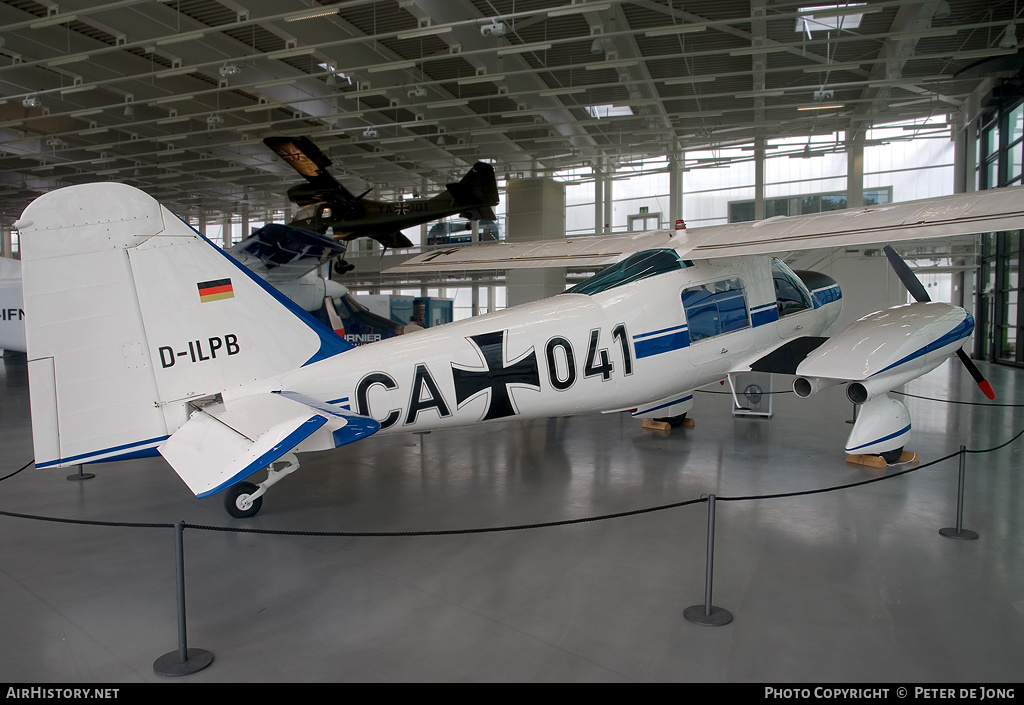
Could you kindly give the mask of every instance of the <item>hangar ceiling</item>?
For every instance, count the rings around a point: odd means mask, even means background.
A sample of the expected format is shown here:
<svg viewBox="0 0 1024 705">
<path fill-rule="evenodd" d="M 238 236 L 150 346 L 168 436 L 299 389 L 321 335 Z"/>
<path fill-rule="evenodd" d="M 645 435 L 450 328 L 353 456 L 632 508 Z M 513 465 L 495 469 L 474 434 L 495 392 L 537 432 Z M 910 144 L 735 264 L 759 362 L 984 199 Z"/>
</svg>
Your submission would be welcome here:
<svg viewBox="0 0 1024 705">
<path fill-rule="evenodd" d="M 103 179 L 127 182 L 146 190 L 181 215 L 217 216 L 246 208 L 253 216 L 287 207 L 286 189 L 301 179 L 260 142 L 268 135 L 309 135 L 335 163 L 331 172 L 357 192 L 373 187 L 377 196 L 434 191 L 479 159 L 492 160 L 499 176 L 583 167 L 606 170 L 634 160 L 781 137 L 843 131 L 860 136 L 873 124 L 903 119 L 972 118 L 969 97 L 996 79 L 1017 74 L 1016 0 L 870 0 L 860 4 L 780 0 L 358 0 L 327 2 L 302 0 L 1 0 L 0 5 L 0 219 L 10 224 L 33 197 L 60 186 Z"/>
</svg>

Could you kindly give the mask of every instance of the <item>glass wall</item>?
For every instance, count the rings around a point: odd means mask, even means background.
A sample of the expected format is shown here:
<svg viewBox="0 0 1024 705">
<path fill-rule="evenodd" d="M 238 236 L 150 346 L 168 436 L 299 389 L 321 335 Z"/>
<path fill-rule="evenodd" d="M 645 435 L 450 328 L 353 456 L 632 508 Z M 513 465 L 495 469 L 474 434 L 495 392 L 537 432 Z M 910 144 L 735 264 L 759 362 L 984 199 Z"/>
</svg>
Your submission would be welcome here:
<svg viewBox="0 0 1024 705">
<path fill-rule="evenodd" d="M 1019 273 L 1021 264 L 1021 232 L 1016 230 L 987 234 L 982 237 L 980 265 L 977 284 L 977 327 L 979 334 L 975 336 L 975 357 L 1012 365 L 1024 365 L 1024 353 L 1020 339 L 1023 323 L 1018 305 L 1021 288 Z M 1024 105 L 1017 99 L 983 115 L 979 122 L 976 182 L 979 189 L 1021 185 L 1024 168 Z"/>
</svg>

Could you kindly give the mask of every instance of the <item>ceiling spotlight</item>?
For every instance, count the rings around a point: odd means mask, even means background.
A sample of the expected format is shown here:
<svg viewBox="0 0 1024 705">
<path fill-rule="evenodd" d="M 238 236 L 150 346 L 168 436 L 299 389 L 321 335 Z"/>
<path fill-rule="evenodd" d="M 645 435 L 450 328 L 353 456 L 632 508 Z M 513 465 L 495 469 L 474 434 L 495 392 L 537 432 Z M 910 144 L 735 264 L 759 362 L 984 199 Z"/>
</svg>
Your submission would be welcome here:
<svg viewBox="0 0 1024 705">
<path fill-rule="evenodd" d="M 591 55 L 599 55 L 603 53 L 603 47 L 601 43 L 600 39 L 594 39 L 590 51 Z"/>
<path fill-rule="evenodd" d="M 206 120 L 207 125 L 211 128 L 224 122 L 224 118 L 222 116 L 215 114 L 211 114 Z"/>
<path fill-rule="evenodd" d="M 60 146 L 64 143 L 61 138 L 55 136 L 47 138 L 46 145 L 55 147 Z"/>
<path fill-rule="evenodd" d="M 425 88 L 421 86 L 416 86 L 408 92 L 408 98 L 421 98 L 426 96 L 427 92 Z"/>
<path fill-rule="evenodd" d="M 337 86 L 337 79 L 336 75 L 332 71 L 328 76 L 325 83 L 329 86 Z"/>
<path fill-rule="evenodd" d="M 362 135 L 364 139 L 375 139 L 379 137 L 379 132 L 374 128 L 367 128 L 363 131 Z"/>
<path fill-rule="evenodd" d="M 129 104 L 125 106 L 124 113 L 124 117 L 129 118 L 129 119 L 134 117 L 134 109 L 133 105 Z"/>
<path fill-rule="evenodd" d="M 219 68 L 219 74 L 223 77 L 233 76 L 238 74 L 242 71 L 237 65 L 231 64 L 226 64 Z"/>
<path fill-rule="evenodd" d="M 23 99 L 22 103 L 23 107 L 27 108 L 42 107 L 42 104 L 40 100 L 37 96 L 28 96 Z"/>
<path fill-rule="evenodd" d="M 1015 23 L 1011 22 L 1008 25 L 999 42 L 999 49 L 1014 49 L 1018 48 L 1018 40 L 1015 31 Z"/>
<path fill-rule="evenodd" d="M 445 141 L 443 135 L 440 135 L 437 140 L 437 145 L 439 146 L 443 146 L 445 145 Z"/>
<path fill-rule="evenodd" d="M 498 37 L 506 35 L 507 27 L 503 22 L 497 21 L 492 22 L 492 23 L 481 26 L 480 31 L 482 36 L 496 36 Z"/>
</svg>

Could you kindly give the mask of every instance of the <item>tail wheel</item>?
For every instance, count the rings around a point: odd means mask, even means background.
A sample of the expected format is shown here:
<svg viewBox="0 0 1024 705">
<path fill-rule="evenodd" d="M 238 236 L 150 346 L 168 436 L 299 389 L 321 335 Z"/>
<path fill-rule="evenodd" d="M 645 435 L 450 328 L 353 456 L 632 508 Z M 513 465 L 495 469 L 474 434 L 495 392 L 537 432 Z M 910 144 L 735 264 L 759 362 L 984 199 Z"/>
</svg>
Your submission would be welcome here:
<svg viewBox="0 0 1024 705">
<path fill-rule="evenodd" d="M 258 486 L 248 482 L 240 482 L 226 489 L 224 497 L 224 506 L 229 515 L 235 518 L 250 518 L 258 513 L 262 505 L 263 498 L 259 497 L 252 501 L 248 500 L 250 496 L 257 491 Z"/>
</svg>

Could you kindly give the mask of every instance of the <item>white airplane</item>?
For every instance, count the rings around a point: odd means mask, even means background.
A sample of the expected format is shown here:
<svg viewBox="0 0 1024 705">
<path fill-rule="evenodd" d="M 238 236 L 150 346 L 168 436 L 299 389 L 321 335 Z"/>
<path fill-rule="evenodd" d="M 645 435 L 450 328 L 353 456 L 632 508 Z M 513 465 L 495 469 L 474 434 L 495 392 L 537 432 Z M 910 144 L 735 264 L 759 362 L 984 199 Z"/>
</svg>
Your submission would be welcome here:
<svg viewBox="0 0 1024 705">
<path fill-rule="evenodd" d="M 22 238 L 30 392 L 36 467 L 56 467 L 161 454 L 198 498 L 225 492 L 225 509 L 236 518 L 255 515 L 268 488 L 299 467 L 295 454 L 339 447 L 377 433 L 420 431 L 508 419 L 625 411 L 638 418 L 676 418 L 691 410 L 693 390 L 740 372 L 759 370 L 797 375 L 795 388 L 802 396 L 847 381 L 849 397 L 861 407 L 845 450 L 855 454 L 898 454 L 910 431 L 909 410 L 886 392 L 933 369 L 957 352 L 975 325 L 968 311 L 950 304 L 922 301 L 867 315 L 830 339 L 821 336 L 843 303 L 838 285 L 823 275 L 803 280 L 770 253 L 1023 228 L 1024 212 L 1018 188 L 687 231 L 659 231 L 557 243 L 488 246 L 420 259 L 499 257 L 502 267 L 534 266 L 543 261 L 579 261 L 612 263 L 608 269 L 555 297 L 360 347 L 352 347 L 144 193 L 125 184 L 101 183 L 67 187 L 37 198 L 16 223 Z M 266 466 L 268 478 L 257 485 L 244 480 Z"/>
<path fill-rule="evenodd" d="M 21 265 L 20 261 L 0 256 L 0 349 L 21 352 L 26 350 L 21 271 Z"/>
<path fill-rule="evenodd" d="M 225 251 L 306 311 L 313 313 L 325 308 L 333 329 L 351 342 L 361 342 L 403 333 L 406 327 L 369 313 L 354 300 L 346 287 L 320 274 L 321 267 L 345 253 L 347 245 L 331 238 L 290 226 L 278 224 L 268 224 Z M 21 352 L 26 350 L 22 286 L 21 261 L 9 258 L 0 258 L 0 349 Z"/>
</svg>

